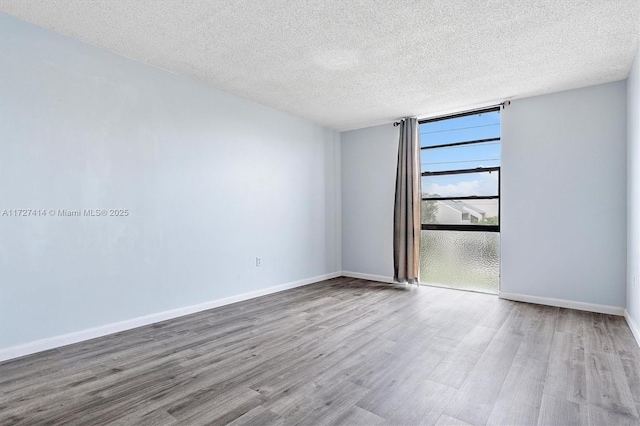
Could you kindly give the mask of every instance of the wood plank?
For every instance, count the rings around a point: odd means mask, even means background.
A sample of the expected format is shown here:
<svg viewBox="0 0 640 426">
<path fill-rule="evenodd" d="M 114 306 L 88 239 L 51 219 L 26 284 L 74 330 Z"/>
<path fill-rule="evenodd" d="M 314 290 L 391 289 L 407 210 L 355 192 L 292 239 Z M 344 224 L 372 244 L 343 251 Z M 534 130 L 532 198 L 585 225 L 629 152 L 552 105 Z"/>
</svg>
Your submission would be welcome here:
<svg viewBox="0 0 640 426">
<path fill-rule="evenodd" d="M 110 426 L 128 426 L 134 424 L 137 426 L 159 426 L 157 425 L 168 426 L 179 425 L 178 421 L 172 416 L 163 410 L 148 411 L 144 409 L 140 410 L 109 423 Z"/>
<path fill-rule="evenodd" d="M 589 424 L 588 406 L 574 402 L 553 397 L 549 395 L 543 395 L 537 426 L 580 426 Z"/>
<path fill-rule="evenodd" d="M 609 352 L 594 352 L 588 351 L 586 355 L 587 389 L 587 398 L 590 405 L 594 405 L 601 408 L 607 412 L 625 417 L 634 418 L 638 415 L 622 362 L 617 354 Z"/>
<path fill-rule="evenodd" d="M 395 369 L 391 374 L 380 376 L 380 379 L 370 386 L 371 391 L 357 403 L 358 406 L 397 424 L 412 424 L 435 423 L 444 408 L 455 393 L 455 389 L 426 379 L 425 371 L 429 372 L 438 363 L 437 358 L 425 352 L 400 368 Z"/>
<path fill-rule="evenodd" d="M 554 332 L 556 325 L 558 308 L 546 306 L 537 306 L 532 314 L 530 312 L 528 329 L 525 334 L 518 354 L 525 355 L 530 358 L 540 361 L 546 364 L 548 360 L 551 348 Z"/>
<path fill-rule="evenodd" d="M 589 405 L 588 407 L 590 422 L 591 425 L 598 426 L 604 425 L 627 426 L 636 426 L 640 425 L 640 418 L 637 416 L 625 410 L 619 411 L 606 409 L 599 406 Z"/>
<path fill-rule="evenodd" d="M 622 358 L 640 360 L 640 355 L 638 343 L 635 339 L 624 317 L 606 315 L 604 318 L 609 330 L 611 330 L 610 336 L 616 351 L 620 356 Z"/>
<path fill-rule="evenodd" d="M 636 404 L 640 404 L 640 357 L 627 358 L 625 357 L 620 359 L 621 360 L 625 374 L 633 399 Z"/>
<path fill-rule="evenodd" d="M 455 388 L 460 388 L 495 335 L 495 330 L 482 326 L 476 326 L 471 332 L 467 334 L 448 356 L 443 359 L 439 365 L 434 368 L 429 376 L 429 380 L 434 381 Z"/>
<path fill-rule="evenodd" d="M 545 381 L 549 356 L 552 348 L 553 332 L 556 326 L 557 308 L 540 306 L 529 312 L 527 329 L 489 418 L 487 424 L 493 425 L 514 424 L 533 424 L 537 422 Z"/>
<path fill-rule="evenodd" d="M 582 404 L 587 404 L 587 399 L 585 353 L 583 345 L 583 339 L 580 335 L 558 332 L 553 335 L 552 349 L 549 358 L 548 368 L 544 388 L 544 393 L 554 397 Z"/>
<path fill-rule="evenodd" d="M 392 394 L 391 404 L 384 403 L 388 406 L 392 407 L 384 417 L 392 424 L 396 424 L 411 425 L 415 424 L 424 425 L 432 425 L 436 423 L 441 416 L 444 410 L 456 392 L 456 389 L 434 382 L 427 380 L 419 380 L 416 386 L 404 386 Z"/>
<path fill-rule="evenodd" d="M 386 420 L 374 414 L 355 405 L 345 412 L 331 423 L 326 423 L 331 425 L 360 426 L 379 426 L 388 424 Z"/>
<path fill-rule="evenodd" d="M 487 303 L 482 307 L 482 316 L 477 325 L 498 330 L 500 329 L 506 320 L 511 315 L 511 311 L 520 303 L 504 299 L 499 299 L 496 301 L 494 300 Z"/>
<path fill-rule="evenodd" d="M 267 401 L 264 406 L 285 419 L 288 423 L 297 424 L 305 424 L 332 423 L 349 411 L 357 401 L 367 394 L 368 390 L 345 380 L 340 382 L 335 382 L 325 386 L 312 382 L 300 388 L 299 392 L 287 392 L 286 390 Z"/>
<path fill-rule="evenodd" d="M 579 336 L 584 336 L 585 332 L 585 325 L 591 322 L 591 313 L 583 311 L 572 310 L 572 309 L 559 308 L 556 326 L 556 331 L 558 332 L 571 334 Z"/>
<path fill-rule="evenodd" d="M 470 424 L 454 418 L 444 414 L 442 414 L 438 420 L 435 426 L 471 426 Z"/>
<path fill-rule="evenodd" d="M 472 424 L 485 424 L 491 414 L 495 403 L 515 357 L 522 338 L 514 334 L 511 339 L 505 340 L 494 338 L 480 358 L 465 382 L 443 412 L 450 416 Z"/>
<path fill-rule="evenodd" d="M 544 379 L 546 372 L 546 363 L 526 356 L 522 350 L 515 358 L 487 421 L 487 425 L 537 424 L 544 385 Z"/>
<path fill-rule="evenodd" d="M 227 426 L 286 426 L 286 421 L 276 414 L 268 410 L 261 406 L 257 406 L 243 415 L 230 422 Z"/>
<path fill-rule="evenodd" d="M 182 424 L 196 425 L 217 424 L 226 424 L 240 417 L 261 404 L 264 400 L 260 394 L 246 387 L 237 387 L 221 393 L 219 389 L 215 388 L 198 390 L 176 402 L 166 407 L 166 411 L 175 418 Z"/>
<path fill-rule="evenodd" d="M 606 315 L 595 313 L 589 313 L 590 321 L 585 324 L 585 349 L 589 351 L 602 352 L 608 352 L 606 353 L 617 352 L 613 341 L 612 336 L 615 331 L 611 326 L 610 322 L 606 320 Z"/>
</svg>

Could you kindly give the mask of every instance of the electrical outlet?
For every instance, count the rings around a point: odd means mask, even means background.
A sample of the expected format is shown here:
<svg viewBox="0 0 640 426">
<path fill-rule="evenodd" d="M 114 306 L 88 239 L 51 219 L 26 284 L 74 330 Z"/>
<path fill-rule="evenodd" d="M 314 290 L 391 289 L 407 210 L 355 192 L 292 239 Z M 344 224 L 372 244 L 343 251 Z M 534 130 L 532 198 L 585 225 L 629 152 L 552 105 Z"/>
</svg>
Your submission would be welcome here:
<svg viewBox="0 0 640 426">
<path fill-rule="evenodd" d="M 260 257 L 256 257 L 255 263 L 257 268 L 262 266 L 262 259 Z"/>
</svg>

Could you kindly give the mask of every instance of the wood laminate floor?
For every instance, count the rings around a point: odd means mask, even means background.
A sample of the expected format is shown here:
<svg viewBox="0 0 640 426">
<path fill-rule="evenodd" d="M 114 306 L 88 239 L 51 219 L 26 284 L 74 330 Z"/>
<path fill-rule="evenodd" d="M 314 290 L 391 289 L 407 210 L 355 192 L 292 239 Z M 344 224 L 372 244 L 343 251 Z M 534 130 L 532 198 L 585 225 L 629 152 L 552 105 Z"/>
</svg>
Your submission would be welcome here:
<svg viewBox="0 0 640 426">
<path fill-rule="evenodd" d="M 399 287 L 357 279 L 339 278 L 231 305 L 6 362 L 0 364 L 0 424 L 169 425 L 229 424 L 234 425 L 533 425 L 640 425 L 640 350 L 623 318 L 501 300 L 495 296 L 429 287 Z"/>
</svg>

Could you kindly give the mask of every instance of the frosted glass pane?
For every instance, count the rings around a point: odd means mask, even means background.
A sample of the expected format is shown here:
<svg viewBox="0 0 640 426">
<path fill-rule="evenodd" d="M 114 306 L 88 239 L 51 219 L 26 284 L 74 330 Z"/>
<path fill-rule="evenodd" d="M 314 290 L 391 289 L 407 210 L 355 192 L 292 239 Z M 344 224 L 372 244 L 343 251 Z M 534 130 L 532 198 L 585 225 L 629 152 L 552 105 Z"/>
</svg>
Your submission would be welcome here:
<svg viewBox="0 0 640 426">
<path fill-rule="evenodd" d="M 496 232 L 430 231 L 422 230 L 421 235 L 420 260 L 420 282 L 423 284 L 434 285 L 497 294 L 499 289 L 499 254 L 500 234 Z"/>
</svg>

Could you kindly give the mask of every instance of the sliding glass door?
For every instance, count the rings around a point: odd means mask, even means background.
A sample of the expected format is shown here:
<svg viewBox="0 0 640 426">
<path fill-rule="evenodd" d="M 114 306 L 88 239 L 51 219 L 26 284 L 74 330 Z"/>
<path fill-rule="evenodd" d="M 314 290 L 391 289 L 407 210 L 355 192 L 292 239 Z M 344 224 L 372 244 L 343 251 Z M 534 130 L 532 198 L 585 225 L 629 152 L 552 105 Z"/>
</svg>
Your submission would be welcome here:
<svg viewBox="0 0 640 426">
<path fill-rule="evenodd" d="M 421 283 L 497 294 L 499 288 L 500 198 L 500 108 L 486 110 L 421 121 L 420 127 L 422 187 L 422 223 L 420 273 Z"/>
</svg>

